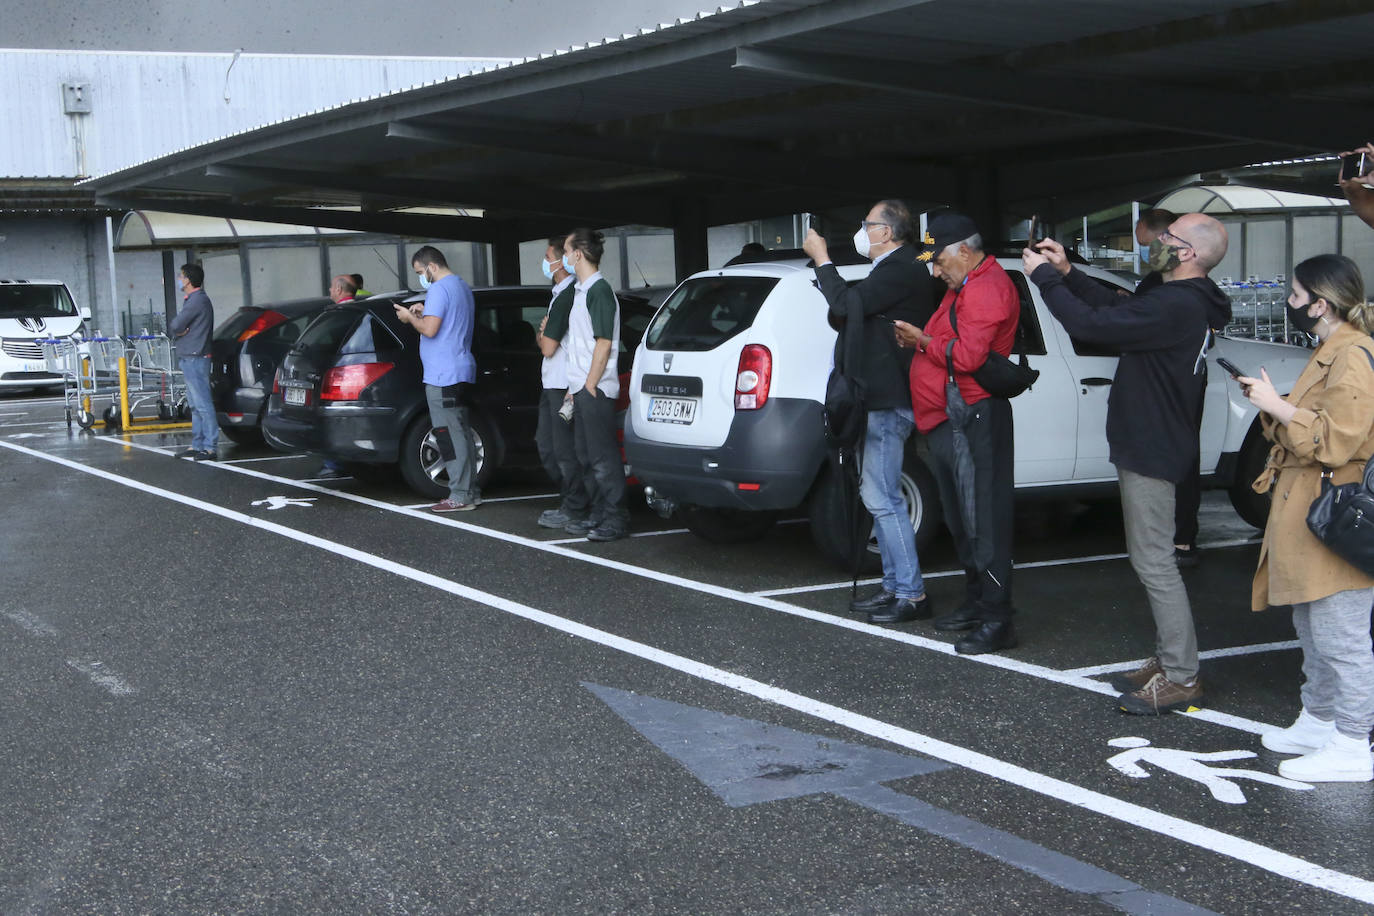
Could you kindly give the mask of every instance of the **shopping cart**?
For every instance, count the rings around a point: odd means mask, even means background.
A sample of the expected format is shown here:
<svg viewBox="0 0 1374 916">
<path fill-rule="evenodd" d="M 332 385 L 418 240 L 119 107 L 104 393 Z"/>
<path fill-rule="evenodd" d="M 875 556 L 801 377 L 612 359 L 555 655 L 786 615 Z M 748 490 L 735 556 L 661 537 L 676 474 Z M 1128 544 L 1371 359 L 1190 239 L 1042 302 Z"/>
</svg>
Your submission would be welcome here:
<svg viewBox="0 0 1374 916">
<path fill-rule="evenodd" d="M 164 421 L 183 420 L 189 417 L 184 378 L 176 366 L 175 348 L 171 339 L 164 334 L 151 333 L 145 329 L 139 334 L 129 336 L 127 350 L 126 393 L 128 408 L 113 425 L 123 425 L 122 420 L 128 418 L 130 426 L 134 425 L 135 412 L 150 405 L 156 405 L 156 419 Z"/>
<path fill-rule="evenodd" d="M 73 337 L 40 339 L 47 371 L 62 376 L 63 382 L 65 415 L 69 426 L 74 419 L 84 430 L 94 425 L 96 402 L 101 398 L 111 399 L 106 411 L 107 419 L 117 404 L 120 391 L 117 360 L 124 354 L 125 343 L 121 338 L 102 336 L 97 332 L 92 338 Z"/>
</svg>

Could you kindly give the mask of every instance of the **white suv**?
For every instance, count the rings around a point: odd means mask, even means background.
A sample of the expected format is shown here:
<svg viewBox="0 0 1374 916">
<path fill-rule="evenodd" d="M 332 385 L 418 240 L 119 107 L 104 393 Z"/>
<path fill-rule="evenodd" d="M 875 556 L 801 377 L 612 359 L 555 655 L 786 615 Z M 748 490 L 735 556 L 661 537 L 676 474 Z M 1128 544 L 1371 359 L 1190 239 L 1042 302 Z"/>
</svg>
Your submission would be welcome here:
<svg viewBox="0 0 1374 916">
<path fill-rule="evenodd" d="M 635 354 L 624 438 L 627 461 L 645 486 L 649 504 L 662 514 L 675 510 L 689 530 L 709 540 L 726 543 L 763 535 L 779 512 L 806 506 L 816 546 L 842 567 L 853 554 L 837 476 L 830 466 L 822 423 L 822 406 L 835 341 L 824 298 L 814 284 L 814 271 L 797 261 L 733 266 L 700 272 L 681 283 L 656 314 Z M 1107 401 L 1118 358 L 1115 352 L 1074 340 L 1050 314 L 1035 287 L 1024 277 L 1019 259 L 998 258 L 1022 295 L 1020 339 L 1039 378 L 1033 388 L 1014 400 L 1016 487 L 1020 490 L 1099 491 L 1116 485 L 1105 435 Z M 1201 466 L 1205 484 L 1228 487 L 1233 505 L 1245 521 L 1262 528 L 1268 500 L 1249 489 L 1269 450 L 1258 430 L 1255 410 L 1221 368 L 1209 369 L 1201 442 Z M 1308 351 L 1288 345 L 1218 337 L 1210 357 L 1223 356 L 1250 373 L 1265 367 L 1281 391 L 1288 391 L 1308 359 Z M 933 537 L 941 516 L 935 483 L 924 461 L 923 437 L 914 434 L 908 442 L 902 486 L 919 545 Z M 1112 289 L 1131 290 L 1130 282 L 1092 266 L 1079 269 Z M 850 284 L 865 277 L 871 265 L 838 268 Z"/>
<path fill-rule="evenodd" d="M 0 280 L 0 390 L 57 386 L 63 386 L 63 376 L 48 372 L 40 340 L 50 338 L 66 338 L 81 330 L 83 319 L 90 320 L 89 309 L 78 310 L 66 285 L 58 280 Z"/>
</svg>

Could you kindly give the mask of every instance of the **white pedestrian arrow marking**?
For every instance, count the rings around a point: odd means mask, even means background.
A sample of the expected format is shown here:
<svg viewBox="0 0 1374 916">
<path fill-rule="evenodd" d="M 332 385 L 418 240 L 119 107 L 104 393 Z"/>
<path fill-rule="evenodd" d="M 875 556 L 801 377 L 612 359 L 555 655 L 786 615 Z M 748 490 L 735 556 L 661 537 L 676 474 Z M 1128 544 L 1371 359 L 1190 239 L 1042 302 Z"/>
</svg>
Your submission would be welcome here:
<svg viewBox="0 0 1374 916">
<path fill-rule="evenodd" d="M 1149 778 L 1150 774 L 1139 764 L 1150 764 L 1172 774 L 1201 783 L 1208 788 L 1215 799 L 1228 804 L 1244 804 L 1247 800 L 1239 786 L 1229 780 L 1246 779 L 1295 790 L 1313 790 L 1312 785 L 1256 770 L 1208 766 L 1204 761 L 1222 761 L 1254 758 L 1258 755 L 1254 751 L 1239 750 L 1211 752 L 1198 752 L 1150 746 L 1150 740 L 1139 737 L 1122 737 L 1108 740 L 1110 746 L 1129 749 L 1108 759 L 1108 763 L 1124 775 L 1134 778 Z"/>
<path fill-rule="evenodd" d="M 310 507 L 316 498 L 312 497 L 270 496 L 264 499 L 252 501 L 251 506 L 266 506 L 268 510 L 276 510 L 289 506 Z"/>
<path fill-rule="evenodd" d="M 43 438 L 42 434 L 28 433 L 20 433 L 18 434 L 11 434 L 6 438 L 14 439 Z"/>
</svg>

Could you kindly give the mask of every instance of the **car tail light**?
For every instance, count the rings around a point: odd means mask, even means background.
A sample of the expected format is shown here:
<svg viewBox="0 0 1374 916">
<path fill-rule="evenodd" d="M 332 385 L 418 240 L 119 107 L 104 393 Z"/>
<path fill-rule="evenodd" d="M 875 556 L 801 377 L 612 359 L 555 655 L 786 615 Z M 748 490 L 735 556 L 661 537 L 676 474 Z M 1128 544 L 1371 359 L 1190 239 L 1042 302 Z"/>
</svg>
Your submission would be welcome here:
<svg viewBox="0 0 1374 916">
<path fill-rule="evenodd" d="M 348 365 L 332 368 L 325 373 L 321 384 L 320 401 L 338 400 L 357 400 L 363 391 L 381 377 L 394 368 L 394 363 L 381 362 Z"/>
<path fill-rule="evenodd" d="M 272 389 L 272 394 L 281 394 L 280 377 L 280 368 L 274 373 Z"/>
<path fill-rule="evenodd" d="M 771 381 L 772 361 L 770 352 L 767 347 L 757 344 L 749 344 L 744 347 L 739 358 L 735 397 L 735 409 L 740 410 L 750 410 L 762 408 L 767 402 Z"/>
<path fill-rule="evenodd" d="M 265 310 L 238 336 L 237 341 L 244 341 L 276 326 L 286 321 L 288 317 L 278 312 L 269 310 Z"/>
</svg>

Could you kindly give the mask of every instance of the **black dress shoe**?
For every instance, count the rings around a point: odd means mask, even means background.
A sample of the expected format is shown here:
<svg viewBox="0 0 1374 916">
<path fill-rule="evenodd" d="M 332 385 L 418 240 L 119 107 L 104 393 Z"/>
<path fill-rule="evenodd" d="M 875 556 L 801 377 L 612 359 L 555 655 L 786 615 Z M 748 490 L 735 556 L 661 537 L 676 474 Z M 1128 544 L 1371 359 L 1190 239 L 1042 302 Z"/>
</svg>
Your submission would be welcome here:
<svg viewBox="0 0 1374 916">
<path fill-rule="evenodd" d="M 185 458 L 193 458 L 198 453 L 197 449 L 188 447 L 174 453 L 173 457 L 180 459 Z"/>
<path fill-rule="evenodd" d="M 864 598 L 856 599 L 851 602 L 849 607 L 851 612 L 858 613 L 867 613 L 886 608 L 894 604 L 897 600 L 895 594 L 879 587 L 875 592 Z"/>
<path fill-rule="evenodd" d="M 1010 620 L 1001 620 L 997 621 L 985 621 L 973 632 L 959 640 L 955 647 L 958 654 L 976 655 L 1014 648 L 1018 645 L 1013 624 Z"/>
<path fill-rule="evenodd" d="M 869 614 L 867 619 L 869 623 L 881 624 L 898 623 L 928 619 L 933 616 L 933 606 L 928 595 L 918 599 L 897 599 L 888 607 Z"/>
<path fill-rule="evenodd" d="M 936 630 L 947 631 L 955 631 L 972 629 L 978 626 L 982 621 L 980 610 L 974 605 L 966 603 L 953 611 L 936 618 L 933 624 Z"/>
</svg>

